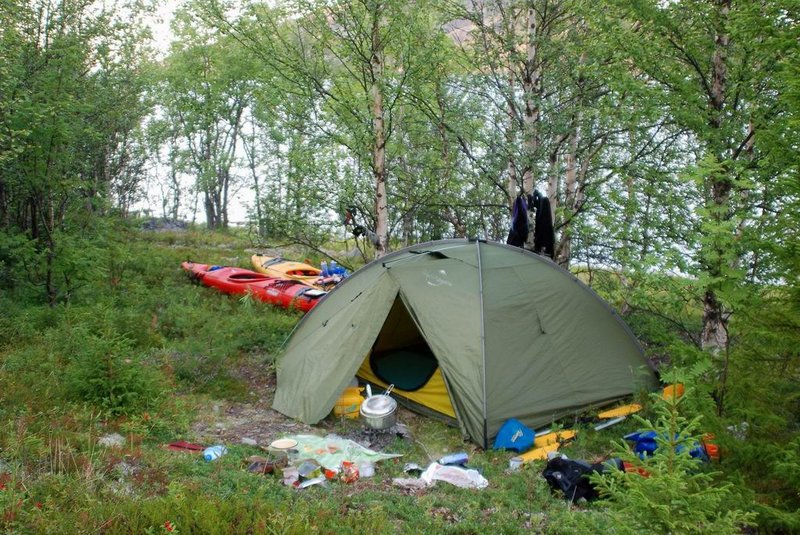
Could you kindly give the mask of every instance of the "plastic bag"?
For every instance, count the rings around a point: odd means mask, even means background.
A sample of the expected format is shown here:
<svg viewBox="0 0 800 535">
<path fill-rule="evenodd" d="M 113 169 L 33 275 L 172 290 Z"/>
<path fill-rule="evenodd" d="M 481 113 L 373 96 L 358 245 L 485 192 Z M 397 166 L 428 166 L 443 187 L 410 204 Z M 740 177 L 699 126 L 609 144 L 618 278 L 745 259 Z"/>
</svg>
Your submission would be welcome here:
<svg viewBox="0 0 800 535">
<path fill-rule="evenodd" d="M 481 489 L 487 487 L 489 483 L 477 470 L 464 468 L 456 466 L 445 466 L 438 463 L 431 463 L 425 471 L 421 474 L 420 479 L 431 485 L 436 481 L 444 481 L 462 488 L 472 488 Z"/>
</svg>

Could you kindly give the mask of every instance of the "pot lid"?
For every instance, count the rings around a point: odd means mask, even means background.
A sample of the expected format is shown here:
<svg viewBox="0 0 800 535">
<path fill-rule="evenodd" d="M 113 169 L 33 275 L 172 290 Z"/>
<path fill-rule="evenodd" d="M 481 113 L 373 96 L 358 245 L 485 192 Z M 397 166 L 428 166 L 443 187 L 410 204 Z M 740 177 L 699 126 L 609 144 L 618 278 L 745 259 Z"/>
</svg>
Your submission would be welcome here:
<svg viewBox="0 0 800 535">
<path fill-rule="evenodd" d="M 367 416 L 385 416 L 395 411 L 398 403 L 388 395 L 374 395 L 363 401 L 360 409 L 363 414 Z"/>
</svg>

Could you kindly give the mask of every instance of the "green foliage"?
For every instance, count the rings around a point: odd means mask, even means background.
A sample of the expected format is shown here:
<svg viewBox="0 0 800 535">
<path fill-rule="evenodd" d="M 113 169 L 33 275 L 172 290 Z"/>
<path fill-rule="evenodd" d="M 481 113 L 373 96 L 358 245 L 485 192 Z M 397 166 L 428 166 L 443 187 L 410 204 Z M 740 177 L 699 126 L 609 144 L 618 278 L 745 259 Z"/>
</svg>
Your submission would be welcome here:
<svg viewBox="0 0 800 535">
<path fill-rule="evenodd" d="M 786 0 L 722 3 L 695 0 L 561 1 L 540 10 L 538 2 L 506 2 L 502 11 L 478 13 L 459 2 L 320 3 L 306 0 L 271 6 L 202 0 L 186 6 L 176 19 L 178 38 L 164 62 L 149 64 L 139 3 L 116 10 L 87 2 L 0 2 L 0 393 L 0 457 L 12 474 L 0 499 L 0 530 L 28 532 L 160 532 L 171 517 L 181 531 L 228 531 L 234 519 L 253 532 L 359 531 L 366 522 L 389 531 L 481 532 L 490 523 L 500 531 L 609 532 L 647 511 L 658 521 L 669 510 L 687 531 L 719 524 L 723 533 L 744 517 L 731 500 L 755 501 L 760 530 L 777 532 L 800 531 L 797 375 L 800 322 L 800 152 L 800 58 L 795 4 Z M 698 414 L 723 447 L 722 474 L 707 471 L 679 456 L 654 458 L 651 478 L 624 477 L 613 490 L 639 508 L 611 499 L 612 515 L 575 511 L 549 496 L 533 469 L 505 475 L 499 455 L 470 451 L 495 487 L 479 494 L 441 487 L 421 497 L 401 495 L 369 481 L 357 493 L 341 487 L 299 494 L 238 470 L 243 453 L 223 469 L 162 456 L 149 443 L 183 434 L 207 397 L 241 400 L 247 396 L 243 369 L 271 373 L 274 356 L 299 317 L 252 301 L 231 299 L 189 284 L 176 265 L 186 259 L 245 265 L 247 239 L 235 231 L 143 233 L 107 215 L 129 211 L 150 172 L 147 160 L 168 152 L 169 179 L 158 176 L 151 185 L 164 190 L 161 210 L 173 218 L 193 203 L 207 212 L 208 226 L 225 225 L 228 195 L 244 182 L 237 143 L 247 131 L 249 177 L 261 181 L 254 207 L 259 243 L 299 242 L 319 256 L 351 247 L 349 240 L 331 246 L 344 207 L 357 206 L 359 225 L 375 227 L 373 88 L 384 95 L 390 233 L 395 245 L 458 235 L 506 236 L 510 171 L 530 170 L 539 189 L 552 180 L 559 234 L 572 236 L 572 261 L 585 265 L 587 278 L 623 313 L 657 363 L 688 368 L 694 392 L 674 408 L 657 401 L 651 427 L 688 444 L 700 433 Z M 99 430 L 120 430 L 129 437 L 124 454 L 141 470 L 128 488 L 93 445 Z M 728 340 L 711 361 L 701 349 L 706 296 L 714 296 Z M 452 431 L 421 422 L 426 447 L 440 453 L 462 446 Z M 600 434 L 588 433 L 573 445 L 582 454 L 610 453 Z M 571 199 L 563 184 L 572 156 L 580 179 Z M 537 17 L 554 17 L 530 34 L 529 7 Z M 392 444 L 409 457 L 430 457 L 409 444 Z M 525 85 L 538 69 L 543 76 L 542 92 Z M 725 76 L 714 79 L 715 59 L 724 62 Z M 536 62 L 528 61 L 526 44 L 536 44 Z M 181 186 L 182 173 L 193 175 L 194 188 Z M 475 24 L 470 35 L 453 20 Z M 539 124 L 524 121 L 535 106 Z M 377 43 L 367 30 L 378 19 Z M 148 147 L 140 125 L 150 124 Z"/>
<path fill-rule="evenodd" d="M 734 505 L 735 490 L 730 483 L 719 483 L 720 473 L 708 469 L 690 455 L 690 451 L 703 442 L 701 427 L 702 417 L 695 411 L 685 410 L 695 395 L 690 385 L 683 397 L 664 399 L 661 395 L 653 394 L 655 421 L 638 418 L 643 430 L 656 432 L 657 449 L 652 456 L 641 458 L 626 444 L 617 444 L 617 451 L 621 459 L 633 467 L 627 471 L 610 471 L 592 477 L 602 497 L 616 531 L 622 533 L 638 533 L 645 531 L 664 533 L 739 533 L 742 526 L 752 522 L 755 514 L 740 509 L 741 505 Z M 699 376 L 697 370 L 689 374 L 672 372 L 668 380 L 693 384 Z"/>
<path fill-rule="evenodd" d="M 152 144 L 159 146 L 168 145 L 172 177 L 171 192 L 173 199 L 164 198 L 164 216 L 177 217 L 182 194 L 177 175 L 185 173 L 192 177 L 196 195 L 202 196 L 207 228 L 222 229 L 229 227 L 229 192 L 238 186 L 234 165 L 237 159 L 236 148 L 240 141 L 244 110 L 252 97 L 249 57 L 236 40 L 212 31 L 196 15 L 193 6 L 177 10 L 172 26 L 177 38 L 171 45 L 171 52 L 159 74 L 161 79 L 157 89 L 161 117 L 150 125 L 149 132 Z"/>
<path fill-rule="evenodd" d="M 106 327 L 93 332 L 81 327 L 70 334 L 80 340 L 79 344 L 73 343 L 74 350 L 67 357 L 69 363 L 64 371 L 68 395 L 74 399 L 90 403 L 113 416 L 137 412 L 157 406 L 162 395 L 157 376 L 148 365 L 147 359 L 135 350 L 132 342 L 123 334 L 116 333 L 112 328 Z"/>
<path fill-rule="evenodd" d="M 282 311 L 258 301 L 241 301 L 237 298 L 224 296 L 211 289 L 192 287 L 193 295 L 183 303 L 174 303 L 162 313 L 159 319 L 159 331 L 166 337 L 172 340 L 172 350 L 168 356 L 169 363 L 179 384 L 194 391 L 229 399 L 240 399 L 247 393 L 234 375 L 236 369 L 240 366 L 257 360 L 256 365 L 265 370 L 267 364 L 273 360 L 298 318 L 296 312 Z"/>
<path fill-rule="evenodd" d="M 124 213 L 130 205 L 143 176 L 143 153 L 138 133 L 139 125 L 150 106 L 142 96 L 148 79 L 140 69 L 148 59 L 141 42 L 141 29 L 132 24 L 144 8 L 134 3 L 116 14 L 91 3 L 10 1 L 0 6 L 4 29 L 2 37 L 3 80 L 0 91 L 0 225 L 4 238 L 0 239 L 0 285 L 36 287 L 50 306 L 67 302 L 92 276 L 94 250 L 102 239 L 102 217 L 114 204 Z"/>
<path fill-rule="evenodd" d="M 700 434 L 697 420 L 685 414 L 704 414 L 704 430 L 716 433 L 724 453 L 720 473 L 708 472 L 679 456 L 673 457 L 674 470 L 652 468 L 663 485 L 635 479 L 614 483 L 620 502 L 578 510 L 551 493 L 535 462 L 516 472 L 506 472 L 509 453 L 481 450 L 463 442 L 458 430 L 420 416 L 403 415 L 416 441 L 396 440 L 386 448 L 404 455 L 398 462 L 378 463 L 376 476 L 349 486 L 340 482 L 299 492 L 283 486 L 277 477 L 253 475 L 244 470 L 249 455 L 264 453 L 259 449 L 230 444 L 230 452 L 217 463 L 206 463 L 193 456 L 162 449 L 164 442 L 190 438 L 194 421 L 213 404 L 250 399 L 243 373 L 273 374 L 272 360 L 300 316 L 252 300 L 229 297 L 191 283 L 177 265 L 188 257 L 220 264 L 245 261 L 247 240 L 233 232 L 210 235 L 206 247 L 200 233 L 140 233 L 131 225 L 116 226 L 105 243 L 109 250 L 92 249 L 96 263 L 67 306 L 46 307 L 24 300 L 3 298 L 10 314 L 0 317 L 0 449 L 7 494 L 1 495 L 0 529 L 33 532 L 159 533 L 168 520 L 179 532 L 356 533 L 369 523 L 380 532 L 483 532 L 488 523 L 501 532 L 568 533 L 626 531 L 623 526 L 641 524 L 645 533 L 653 528 L 642 515 L 657 500 L 675 500 L 670 509 L 680 522 L 721 525 L 722 531 L 743 518 L 740 509 L 757 498 L 758 523 L 763 530 L 790 530 L 795 525 L 797 441 L 790 428 L 794 399 L 789 378 L 779 384 L 767 372 L 769 363 L 753 368 L 758 353 L 740 355 L 733 367 L 728 409 L 736 422 L 749 421 L 748 439 L 740 442 L 724 430 L 730 422 L 713 418 L 709 359 L 650 315 L 635 311 L 634 323 L 662 353 L 692 369 L 683 376 L 695 389 L 678 404 L 679 439 L 689 443 Z M 441 484 L 418 495 L 408 495 L 391 486 L 391 477 L 405 477 L 404 462 L 426 463 L 431 459 L 460 449 L 469 452 L 470 462 L 490 480 L 490 488 L 475 492 Z M 697 311 L 677 298 L 685 281 L 656 278 L 637 286 L 637 303 L 644 303 L 649 292 L 657 306 L 697 322 Z M 579 431 L 578 440 L 564 451 L 573 458 L 616 455 L 608 443 L 608 432 Z M 127 439 L 121 451 L 99 447 L 97 438 L 115 430 Z M 317 430 L 345 434 L 359 427 L 354 421 L 323 421 Z M 662 429 L 672 425 L 660 408 L 654 408 L 653 428 Z M 621 291 L 613 274 L 606 274 L 609 296 Z M 648 485 L 646 499 L 632 490 Z M 612 429 L 634 429 L 632 420 Z M 762 402 L 748 401 L 748 390 Z M 666 288 L 676 288 L 673 303 Z M 637 514 L 630 502 L 643 505 Z M 748 381 L 746 370 L 758 370 Z M 597 284 L 606 275 L 594 274 Z"/>
<path fill-rule="evenodd" d="M 34 255 L 33 247 L 33 243 L 24 236 L 20 234 L 0 233 L 0 287 L 7 289 L 14 287 L 17 282 L 21 279 L 25 269 L 26 264 L 29 264 Z"/>
</svg>

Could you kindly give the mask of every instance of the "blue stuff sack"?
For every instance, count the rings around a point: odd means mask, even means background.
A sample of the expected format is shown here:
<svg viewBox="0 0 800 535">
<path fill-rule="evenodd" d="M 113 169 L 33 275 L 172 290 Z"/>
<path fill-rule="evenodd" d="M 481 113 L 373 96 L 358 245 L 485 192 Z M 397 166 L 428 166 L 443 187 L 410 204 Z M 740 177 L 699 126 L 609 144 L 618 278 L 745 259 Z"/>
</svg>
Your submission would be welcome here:
<svg viewBox="0 0 800 535">
<path fill-rule="evenodd" d="M 640 431 L 628 434 L 623 437 L 625 440 L 633 443 L 632 447 L 634 451 L 642 459 L 653 455 L 658 446 L 657 439 L 657 435 L 655 431 Z M 689 451 L 690 457 L 706 462 L 709 460 L 704 448 L 699 444 L 695 443 Z M 684 446 L 678 445 L 676 451 L 680 453 L 684 450 Z"/>
<path fill-rule="evenodd" d="M 498 432 L 493 447 L 495 449 L 503 449 L 521 452 L 529 450 L 534 444 L 535 435 L 534 431 L 527 427 L 519 421 L 512 418 L 505 422 Z"/>
</svg>

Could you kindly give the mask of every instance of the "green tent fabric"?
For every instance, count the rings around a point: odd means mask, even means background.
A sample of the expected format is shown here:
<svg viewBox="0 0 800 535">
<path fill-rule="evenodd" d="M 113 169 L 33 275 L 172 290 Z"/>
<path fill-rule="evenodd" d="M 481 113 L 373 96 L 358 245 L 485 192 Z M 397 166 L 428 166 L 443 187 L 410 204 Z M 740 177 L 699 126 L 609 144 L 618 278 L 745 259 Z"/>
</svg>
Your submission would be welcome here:
<svg viewBox="0 0 800 535">
<path fill-rule="evenodd" d="M 656 388 L 657 380 L 633 334 L 611 308 L 579 280 L 548 259 L 519 248 L 477 240 L 445 240 L 408 247 L 363 267 L 330 293 L 299 323 L 278 362 L 278 385 L 273 409 L 307 423 L 316 423 L 331 411 L 337 398 L 381 337 L 381 345 L 400 351 L 403 339 L 418 345 L 422 341 L 438 361 L 461 430 L 478 444 L 487 448 L 506 419 L 517 418 L 532 429 L 587 407 L 603 405 L 642 389 Z M 404 317 L 412 319 L 417 332 L 411 336 L 403 326 L 395 344 L 390 341 L 393 326 L 400 306 Z"/>
</svg>

